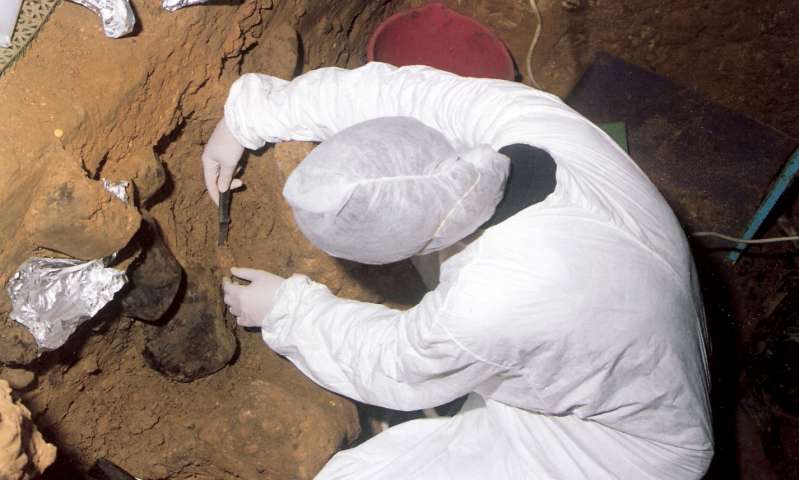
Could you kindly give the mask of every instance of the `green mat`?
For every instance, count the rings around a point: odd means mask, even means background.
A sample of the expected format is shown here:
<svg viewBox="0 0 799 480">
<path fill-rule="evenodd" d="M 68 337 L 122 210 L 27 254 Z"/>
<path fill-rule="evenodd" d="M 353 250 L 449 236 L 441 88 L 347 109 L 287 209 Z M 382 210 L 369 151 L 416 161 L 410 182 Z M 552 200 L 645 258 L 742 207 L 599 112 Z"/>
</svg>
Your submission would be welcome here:
<svg viewBox="0 0 799 480">
<path fill-rule="evenodd" d="M 610 123 L 601 123 L 597 125 L 614 140 L 625 152 L 629 153 L 627 137 L 626 124 L 623 122 L 612 122 Z"/>
<path fill-rule="evenodd" d="M 62 0 L 24 0 L 22 4 L 14 33 L 12 37 L 12 45 L 8 48 L 0 48 L 0 75 L 21 56 L 55 7 Z"/>
</svg>

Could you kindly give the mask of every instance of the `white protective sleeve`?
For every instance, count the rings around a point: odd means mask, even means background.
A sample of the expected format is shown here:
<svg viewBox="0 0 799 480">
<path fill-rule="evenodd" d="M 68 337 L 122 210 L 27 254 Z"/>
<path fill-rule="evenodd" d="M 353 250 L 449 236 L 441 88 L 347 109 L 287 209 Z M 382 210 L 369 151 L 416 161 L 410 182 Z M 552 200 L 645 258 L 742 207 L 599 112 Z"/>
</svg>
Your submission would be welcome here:
<svg viewBox="0 0 799 480">
<path fill-rule="evenodd" d="M 533 91 L 540 107 L 563 104 L 557 97 L 514 82 L 485 79 L 477 81 L 427 67 L 409 67 L 397 68 L 384 63 L 374 62 L 354 70 L 323 68 L 306 73 L 290 82 L 264 74 L 245 74 L 232 85 L 225 107 L 225 120 L 232 133 L 246 148 L 258 149 L 268 142 L 294 141 L 323 141 L 341 130 L 363 121 L 390 116 L 405 116 L 414 118 L 442 133 L 458 149 L 487 143 L 496 149 L 513 142 L 502 138 L 501 132 L 513 134 L 494 121 L 515 117 L 512 112 L 519 109 L 517 92 L 529 99 Z M 529 138 L 529 127 L 518 141 Z"/>
<path fill-rule="evenodd" d="M 285 281 L 277 293 L 278 302 L 264 323 L 262 334 L 265 341 L 275 352 L 285 356 L 316 383 L 337 393 L 365 403 L 400 410 L 416 410 L 438 406 L 473 391 L 475 387 L 503 370 L 500 366 L 479 359 L 458 345 L 438 322 L 447 287 L 443 286 L 427 294 L 416 307 L 403 312 L 380 305 L 341 299 L 335 296 L 324 286 L 301 275 L 295 275 Z"/>
</svg>

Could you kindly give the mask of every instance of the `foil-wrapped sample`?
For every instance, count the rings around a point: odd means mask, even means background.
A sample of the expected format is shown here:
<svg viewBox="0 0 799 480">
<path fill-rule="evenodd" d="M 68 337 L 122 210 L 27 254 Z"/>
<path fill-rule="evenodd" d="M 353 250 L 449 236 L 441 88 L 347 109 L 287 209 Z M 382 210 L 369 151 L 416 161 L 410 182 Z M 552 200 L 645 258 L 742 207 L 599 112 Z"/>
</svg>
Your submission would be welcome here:
<svg viewBox="0 0 799 480">
<path fill-rule="evenodd" d="M 115 293 L 123 287 L 127 280 L 124 272 L 106 267 L 102 259 L 87 261 L 72 259 L 58 259 L 38 257 L 30 257 L 8 281 L 6 289 L 12 304 L 11 318 L 29 329 L 41 350 L 53 350 L 63 345 L 80 324 L 91 318 L 114 297 Z"/>
<path fill-rule="evenodd" d="M 128 0 L 69 0 L 91 10 L 102 18 L 104 32 L 107 37 L 118 38 L 130 33 L 133 30 L 136 20 L 135 16 Z"/>
<path fill-rule="evenodd" d="M 162 8 L 168 11 L 173 12 L 179 9 L 190 6 L 207 2 L 209 0 L 162 0 Z"/>
<path fill-rule="evenodd" d="M 107 180 L 103 177 L 102 183 L 105 190 L 113 194 L 123 202 L 127 203 L 128 199 L 128 194 L 127 189 L 129 185 L 129 181 L 124 181 L 114 182 Z"/>
<path fill-rule="evenodd" d="M 12 46 L 12 39 L 21 5 L 22 0 L 5 0 L 0 3 L 0 48 L 7 48 Z"/>
</svg>

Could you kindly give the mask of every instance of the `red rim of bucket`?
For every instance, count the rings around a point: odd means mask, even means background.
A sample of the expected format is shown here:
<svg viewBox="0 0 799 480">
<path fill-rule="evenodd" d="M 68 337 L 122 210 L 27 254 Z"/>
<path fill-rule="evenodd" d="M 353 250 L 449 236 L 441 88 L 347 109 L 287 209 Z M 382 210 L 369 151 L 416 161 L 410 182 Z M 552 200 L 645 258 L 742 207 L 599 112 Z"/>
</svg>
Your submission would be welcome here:
<svg viewBox="0 0 799 480">
<path fill-rule="evenodd" d="M 369 62 L 376 61 L 386 61 L 375 59 L 375 46 L 378 39 L 387 27 L 393 24 L 398 20 L 410 15 L 416 14 L 420 14 L 429 9 L 442 9 L 446 14 L 456 18 L 478 31 L 488 36 L 492 42 L 496 44 L 502 63 L 504 63 L 503 72 L 497 72 L 496 76 L 490 78 L 498 78 L 508 80 L 514 80 L 515 76 L 515 71 L 513 61 L 504 44 L 496 35 L 487 28 L 475 20 L 448 8 L 440 2 L 434 2 L 427 5 L 417 8 L 397 13 L 389 17 L 379 24 L 370 37 L 367 46 L 367 58 Z M 436 65 L 425 64 L 432 67 L 450 71 L 457 74 L 463 75 L 462 73 Z"/>
</svg>

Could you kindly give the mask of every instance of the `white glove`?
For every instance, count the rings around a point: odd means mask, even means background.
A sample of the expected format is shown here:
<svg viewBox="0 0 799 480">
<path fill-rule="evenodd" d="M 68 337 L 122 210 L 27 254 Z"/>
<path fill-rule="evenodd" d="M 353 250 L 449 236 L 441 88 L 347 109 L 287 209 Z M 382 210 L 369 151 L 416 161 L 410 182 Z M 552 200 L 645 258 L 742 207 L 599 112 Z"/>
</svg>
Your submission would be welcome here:
<svg viewBox="0 0 799 480">
<path fill-rule="evenodd" d="M 230 132 L 223 118 L 217 125 L 209 138 L 202 155 L 203 172 L 206 188 L 213 202 L 218 205 L 220 192 L 241 187 L 244 183 L 237 179 L 233 181 L 233 175 L 243 153 L 244 148 Z"/>
<path fill-rule="evenodd" d="M 234 276 L 252 282 L 248 285 L 237 285 L 227 278 L 223 279 L 224 302 L 227 304 L 229 312 L 237 318 L 237 323 L 243 327 L 261 327 L 263 322 L 272 310 L 276 301 L 275 294 L 285 279 L 268 272 L 254 269 L 232 267 L 231 272 Z"/>
</svg>

